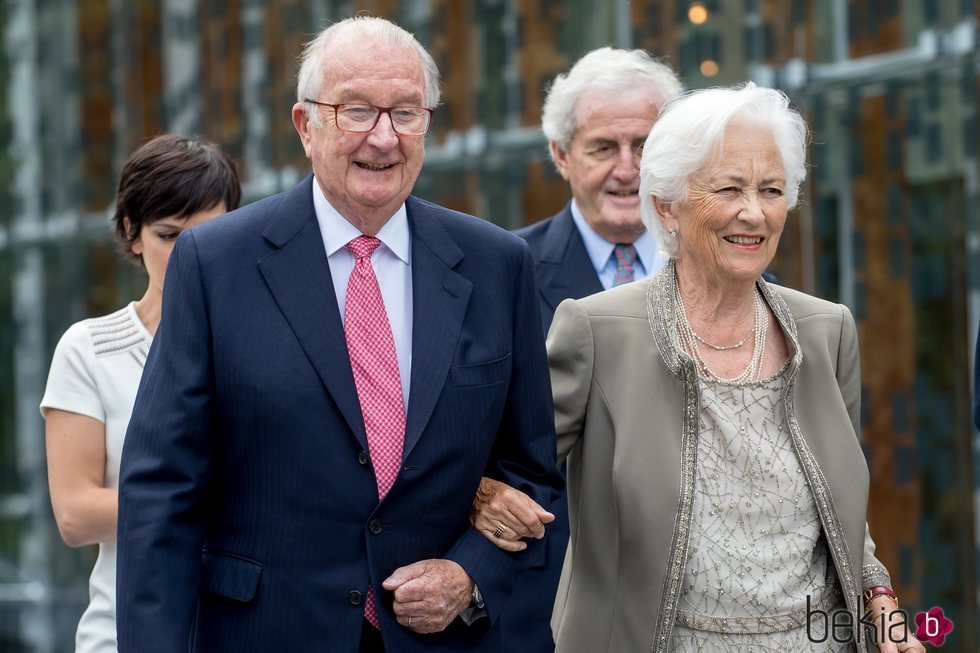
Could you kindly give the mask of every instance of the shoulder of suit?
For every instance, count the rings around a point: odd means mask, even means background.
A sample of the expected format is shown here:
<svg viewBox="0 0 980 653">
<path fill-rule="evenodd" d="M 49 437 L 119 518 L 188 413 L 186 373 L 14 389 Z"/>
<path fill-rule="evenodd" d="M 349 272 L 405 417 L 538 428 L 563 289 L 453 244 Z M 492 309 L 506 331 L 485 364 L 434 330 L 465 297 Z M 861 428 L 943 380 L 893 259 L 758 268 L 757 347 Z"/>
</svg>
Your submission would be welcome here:
<svg viewBox="0 0 980 653">
<path fill-rule="evenodd" d="M 239 235 L 250 235 L 256 232 L 260 233 L 265 229 L 280 203 L 289 190 L 251 203 L 207 221 L 195 227 L 194 232 L 197 237 L 206 238 L 225 239 Z"/>
<path fill-rule="evenodd" d="M 416 197 L 411 195 L 406 204 L 412 219 L 437 219 L 451 236 L 461 238 L 470 244 L 477 243 L 485 243 L 491 245 L 525 246 L 524 241 L 513 234 L 486 220 L 472 215 L 450 209 Z"/>
<path fill-rule="evenodd" d="M 783 299 L 793 316 L 797 321 L 815 316 L 831 316 L 839 318 L 842 314 L 843 306 L 790 288 L 769 283 L 769 288 Z"/>
<path fill-rule="evenodd" d="M 513 230 L 514 234 L 528 241 L 530 241 L 542 238 L 546 234 L 552 223 L 560 214 L 556 214 L 538 221 L 532 224 Z"/>
<path fill-rule="evenodd" d="M 591 317 L 625 317 L 647 319 L 647 296 L 650 280 L 649 278 L 606 290 L 574 301 L 578 302 L 583 310 Z"/>
</svg>

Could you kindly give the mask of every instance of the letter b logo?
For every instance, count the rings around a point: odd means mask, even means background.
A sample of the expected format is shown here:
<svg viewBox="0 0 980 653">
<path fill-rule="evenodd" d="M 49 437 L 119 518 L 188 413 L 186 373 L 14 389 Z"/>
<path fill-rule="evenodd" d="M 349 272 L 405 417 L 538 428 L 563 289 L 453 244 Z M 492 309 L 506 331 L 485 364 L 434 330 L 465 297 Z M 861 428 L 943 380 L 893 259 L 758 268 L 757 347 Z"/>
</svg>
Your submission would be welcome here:
<svg viewBox="0 0 980 653">
<path fill-rule="evenodd" d="M 943 646 L 946 637 L 953 629 L 953 621 L 946 617 L 941 607 L 931 607 L 927 612 L 918 613 L 915 617 L 916 630 L 915 635 L 920 641 L 929 643 L 935 646 Z"/>
</svg>

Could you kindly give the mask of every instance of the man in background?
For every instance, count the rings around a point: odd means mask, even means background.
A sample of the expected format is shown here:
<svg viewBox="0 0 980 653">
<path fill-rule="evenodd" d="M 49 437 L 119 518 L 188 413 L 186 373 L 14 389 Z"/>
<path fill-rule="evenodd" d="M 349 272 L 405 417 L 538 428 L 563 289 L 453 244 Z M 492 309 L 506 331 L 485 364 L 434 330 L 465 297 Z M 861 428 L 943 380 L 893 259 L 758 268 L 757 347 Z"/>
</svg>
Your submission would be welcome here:
<svg viewBox="0 0 980 653">
<path fill-rule="evenodd" d="M 680 94 L 683 87 L 674 72 L 642 50 L 626 50 L 603 47 L 584 55 L 567 74 L 558 75 L 549 90 L 543 107 L 542 128 L 549 142 L 549 153 L 558 170 L 570 187 L 572 199 L 558 214 L 515 232 L 528 242 L 535 262 L 543 327 L 546 333 L 559 303 L 568 298 L 578 299 L 612 287 L 648 277 L 667 261 L 659 255 L 657 242 L 645 229 L 640 219 L 639 163 L 645 141 L 665 102 Z M 548 528 L 546 564 L 521 574 L 512 600 L 500 618 L 506 653 L 538 653 L 554 650 L 550 620 L 569 532 L 565 497 L 548 506 L 557 519 Z"/>
<path fill-rule="evenodd" d="M 548 329 L 556 307 L 565 298 L 577 299 L 623 283 L 646 278 L 665 264 L 654 238 L 645 229 L 640 220 L 639 163 L 645 141 L 664 103 L 681 93 L 682 85 L 672 70 L 641 50 L 624 50 L 604 47 L 584 55 L 567 74 L 558 75 L 548 91 L 543 108 L 542 127 L 549 142 L 549 153 L 561 176 L 569 183 L 572 199 L 558 214 L 515 232 L 529 243 L 536 263 L 544 328 Z"/>
</svg>

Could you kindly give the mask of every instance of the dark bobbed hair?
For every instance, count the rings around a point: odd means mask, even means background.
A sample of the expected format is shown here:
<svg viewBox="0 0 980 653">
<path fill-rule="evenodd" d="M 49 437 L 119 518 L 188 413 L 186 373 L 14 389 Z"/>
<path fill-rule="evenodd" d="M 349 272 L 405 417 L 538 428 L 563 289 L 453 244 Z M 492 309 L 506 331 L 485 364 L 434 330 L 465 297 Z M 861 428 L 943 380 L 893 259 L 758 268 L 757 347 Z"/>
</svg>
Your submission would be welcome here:
<svg viewBox="0 0 980 653">
<path fill-rule="evenodd" d="M 142 263 L 142 257 L 132 251 L 132 246 L 139 237 L 143 226 L 165 218 L 175 217 L 183 219 L 223 203 L 228 211 L 238 208 L 241 200 L 241 189 L 237 166 L 233 159 L 216 144 L 197 136 L 165 134 L 152 139 L 132 153 L 123 168 L 118 185 L 113 219 L 115 236 L 125 257 L 135 263 Z"/>
</svg>

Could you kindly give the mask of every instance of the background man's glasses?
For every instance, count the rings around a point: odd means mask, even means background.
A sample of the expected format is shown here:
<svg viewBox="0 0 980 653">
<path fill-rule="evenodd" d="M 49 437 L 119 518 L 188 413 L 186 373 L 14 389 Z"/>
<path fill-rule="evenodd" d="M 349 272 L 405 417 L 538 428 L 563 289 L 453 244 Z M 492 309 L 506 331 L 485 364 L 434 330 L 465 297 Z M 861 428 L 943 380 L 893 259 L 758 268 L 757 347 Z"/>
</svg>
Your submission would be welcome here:
<svg viewBox="0 0 980 653">
<path fill-rule="evenodd" d="M 393 128 L 396 133 L 403 135 L 423 135 L 428 131 L 434 110 L 422 107 L 408 106 L 381 107 L 368 104 L 356 103 L 333 104 L 308 99 L 304 100 L 312 104 L 333 109 L 337 128 L 347 132 L 362 133 L 372 131 L 377 124 L 382 114 L 388 114 Z"/>
</svg>

